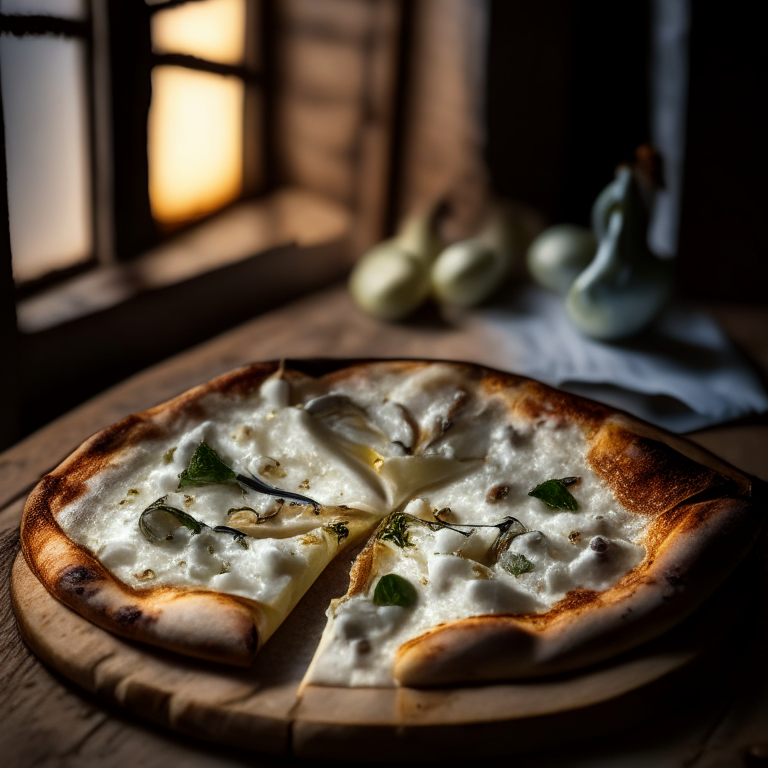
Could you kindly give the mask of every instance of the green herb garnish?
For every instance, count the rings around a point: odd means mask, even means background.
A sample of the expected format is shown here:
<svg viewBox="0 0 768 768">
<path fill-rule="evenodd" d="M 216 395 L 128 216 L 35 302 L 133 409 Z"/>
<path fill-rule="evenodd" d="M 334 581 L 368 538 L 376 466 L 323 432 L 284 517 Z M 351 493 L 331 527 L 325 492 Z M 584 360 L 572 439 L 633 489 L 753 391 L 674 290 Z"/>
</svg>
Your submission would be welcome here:
<svg viewBox="0 0 768 768">
<path fill-rule="evenodd" d="M 468 538 L 475 528 L 495 528 L 499 529 L 499 535 L 490 549 L 493 562 L 497 561 L 499 555 L 505 551 L 512 539 L 521 534 L 530 532 L 517 518 L 506 517 L 500 522 L 495 524 L 447 523 L 436 515 L 449 512 L 449 508 L 445 508 L 436 514 L 433 521 L 422 519 L 398 510 L 390 514 L 382 523 L 376 536 L 380 540 L 389 541 L 401 548 L 414 547 L 408 528 L 412 525 L 418 525 L 426 527 L 434 532 L 446 528 L 454 531 Z M 463 527 L 470 530 L 461 530 Z"/>
<path fill-rule="evenodd" d="M 396 574 L 388 574 L 380 578 L 374 590 L 373 603 L 379 606 L 387 606 L 394 605 L 406 608 L 414 604 L 417 598 L 417 592 L 413 585 L 406 579 Z"/>
<path fill-rule="evenodd" d="M 576 482 L 580 478 L 574 477 L 568 477 L 561 479 L 553 479 L 545 481 L 531 490 L 528 495 L 540 499 L 550 507 L 554 509 L 572 511 L 577 511 L 579 507 L 578 503 L 566 487 Z"/>
<path fill-rule="evenodd" d="M 182 526 L 190 530 L 193 536 L 201 533 L 203 529 L 210 528 L 206 524 L 198 521 L 186 512 L 165 503 L 167 496 L 163 496 L 144 510 L 139 519 L 139 528 L 145 537 L 152 542 L 157 542 L 173 539 L 173 529 Z M 248 549 L 249 545 L 245 539 L 246 534 L 240 530 L 227 526 L 216 526 L 210 529 L 216 533 L 224 533 L 232 535 L 237 543 L 244 549 Z M 152 523 L 158 524 L 164 519 L 167 532 L 163 536 Z M 209 545 L 208 550 L 210 554 L 214 553 L 213 547 Z"/>
<path fill-rule="evenodd" d="M 347 526 L 348 521 L 338 521 L 325 526 L 324 529 L 337 537 L 337 543 L 339 544 L 349 536 L 349 530 Z"/>
<path fill-rule="evenodd" d="M 149 541 L 156 541 L 169 540 L 173 538 L 172 528 L 183 526 L 191 531 L 193 535 L 199 534 L 206 526 L 196 520 L 184 511 L 165 504 L 167 496 L 163 496 L 147 507 L 142 513 L 139 519 L 139 529 Z M 168 529 L 164 535 L 158 532 L 151 521 L 158 522 L 164 518 L 167 526 L 169 517 L 175 521 Z"/>
<path fill-rule="evenodd" d="M 394 512 L 387 517 L 379 531 L 377 537 L 380 540 L 389 541 L 401 548 L 405 548 L 414 546 L 411 540 L 410 533 L 408 530 L 409 521 L 415 518 L 402 512 Z"/>
<path fill-rule="evenodd" d="M 519 577 L 519 575 L 534 570 L 534 564 L 527 558 L 523 555 L 518 553 L 514 553 L 504 557 L 501 561 L 501 566 L 510 573 L 516 577 Z"/>
<path fill-rule="evenodd" d="M 320 504 L 306 496 L 296 493 L 272 487 L 255 477 L 248 477 L 237 473 L 226 464 L 211 446 L 203 440 L 198 446 L 191 458 L 188 467 L 179 476 L 179 489 L 186 487 L 197 487 L 215 484 L 234 482 L 258 492 L 273 496 L 290 499 L 312 505 L 316 514 L 320 512 Z"/>
<path fill-rule="evenodd" d="M 179 489 L 186 487 L 198 487 L 235 481 L 238 475 L 229 467 L 223 461 L 213 448 L 212 448 L 203 440 L 198 446 L 191 458 L 188 467 L 179 476 Z"/>
<path fill-rule="evenodd" d="M 162 459 L 165 464 L 170 464 L 173 460 L 174 455 L 178 447 L 172 447 L 163 455 Z"/>
</svg>

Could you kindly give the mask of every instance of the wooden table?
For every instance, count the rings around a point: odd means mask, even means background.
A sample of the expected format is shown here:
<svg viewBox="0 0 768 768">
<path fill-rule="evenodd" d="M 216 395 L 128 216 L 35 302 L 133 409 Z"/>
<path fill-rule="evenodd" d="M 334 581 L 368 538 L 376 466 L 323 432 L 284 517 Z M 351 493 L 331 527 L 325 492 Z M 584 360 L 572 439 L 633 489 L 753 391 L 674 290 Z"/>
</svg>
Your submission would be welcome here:
<svg viewBox="0 0 768 768">
<path fill-rule="evenodd" d="M 17 530 L 26 495 L 41 477 L 89 435 L 130 413 L 150 407 L 216 375 L 251 361 L 284 357 L 426 357 L 473 361 L 493 365 L 496 353 L 489 338 L 463 324 L 460 315 L 450 324 L 428 311 L 407 325 L 384 325 L 358 313 L 341 287 L 316 294 L 260 317 L 127 380 L 62 417 L 0 455 L 0 698 L 0 764 L 7 766 L 78 766 L 164 768 L 169 765 L 199 766 L 282 765 L 299 761 L 241 753 L 163 732 L 77 690 L 62 677 L 44 667 L 30 654 L 17 634 L 7 594 L 8 571 L 17 548 Z M 768 616 L 767 610 L 748 624 L 748 637 L 738 637 L 723 663 L 752 658 L 748 671 L 737 663 L 732 674 L 745 677 L 721 699 L 717 691 L 707 714 L 681 712 L 671 723 L 667 717 L 652 732 L 578 750 L 578 754 L 550 754 L 535 760 L 539 766 L 620 766 L 623 755 L 642 754 L 643 764 L 673 768 L 765 764 L 755 755 L 744 757 L 752 747 L 768 742 Z M 737 424 L 705 430 L 690 437 L 750 474 L 768 480 L 768 418 L 756 417 Z M 756 363 L 764 376 L 768 373 L 768 307 L 712 307 L 731 336 Z M 768 595 L 768 568 L 763 566 L 748 589 L 764 605 Z M 705 679 L 702 694 L 708 696 Z"/>
</svg>

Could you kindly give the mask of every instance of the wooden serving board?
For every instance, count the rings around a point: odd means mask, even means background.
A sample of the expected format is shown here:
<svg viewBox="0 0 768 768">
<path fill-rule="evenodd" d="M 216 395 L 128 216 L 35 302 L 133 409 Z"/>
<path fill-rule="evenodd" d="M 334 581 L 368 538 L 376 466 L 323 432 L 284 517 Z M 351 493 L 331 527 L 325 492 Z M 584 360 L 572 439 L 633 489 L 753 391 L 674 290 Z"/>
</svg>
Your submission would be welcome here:
<svg viewBox="0 0 768 768">
<path fill-rule="evenodd" d="M 118 638 L 86 621 L 51 596 L 37 580 L 20 554 L 14 564 L 11 583 L 13 605 L 24 640 L 42 660 L 83 688 L 138 715 L 185 734 L 258 752 L 316 758 L 388 760 L 421 758 L 454 759 L 536 751 L 598 737 L 641 723 L 644 716 L 660 717 L 660 702 L 674 707 L 675 693 L 688 687 L 681 683 L 716 640 L 710 615 L 716 605 L 699 612 L 672 633 L 612 662 L 577 674 L 529 682 L 434 690 L 392 689 L 346 689 L 309 686 L 297 697 L 299 686 L 321 634 L 329 599 L 345 592 L 348 564 L 344 558 L 333 563 L 308 593 L 246 671 L 185 658 Z"/>
</svg>

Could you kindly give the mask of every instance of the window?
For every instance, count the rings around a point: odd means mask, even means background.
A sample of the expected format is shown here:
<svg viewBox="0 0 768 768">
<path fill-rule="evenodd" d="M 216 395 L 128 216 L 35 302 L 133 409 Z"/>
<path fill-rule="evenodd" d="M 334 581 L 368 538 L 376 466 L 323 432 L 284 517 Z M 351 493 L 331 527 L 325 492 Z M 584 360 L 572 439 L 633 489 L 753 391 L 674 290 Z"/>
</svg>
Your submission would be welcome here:
<svg viewBox="0 0 768 768">
<path fill-rule="evenodd" d="M 256 0 L 204 0 L 165 8 L 158 4 L 151 18 L 150 31 L 152 43 L 152 100 L 149 112 L 148 156 L 150 208 L 155 221 L 167 229 L 198 219 L 258 188 L 261 131 L 259 54 L 256 34 L 261 8 Z"/>
<path fill-rule="evenodd" d="M 90 56 L 92 29 L 84 2 L 77 0 L 1 0 L 2 28 L 13 34 L 0 36 L 0 60 L 7 155 L 11 240 L 14 278 L 19 283 L 37 280 L 52 272 L 86 264 L 92 260 L 94 239 L 92 214 L 91 95 L 87 73 Z M 56 16 L 38 15 L 53 12 Z"/>
<path fill-rule="evenodd" d="M 17 242 L 18 216 L 12 216 L 15 285 L 0 271 L 0 310 L 12 305 L 10 318 L 0 317 L 0 334 L 10 328 L 20 353 L 14 371 L 23 431 L 28 431 L 125 376 L 283 302 L 343 277 L 353 257 L 381 237 L 393 199 L 390 157 L 398 82 L 401 0 L 0 0 L 0 45 L 3 55 L 33 41 L 40 49 L 77 49 L 56 75 L 70 79 L 67 95 L 68 122 L 50 112 L 43 122 L 54 135 L 67 127 L 68 145 L 59 142 L 39 166 L 46 175 L 39 189 L 49 184 L 53 164 L 65 161 L 80 170 L 64 174 L 69 186 L 57 192 L 48 217 L 39 213 L 42 197 L 33 194 L 29 231 L 38 237 L 41 218 L 50 223 L 67 206 L 78 213 L 60 217 L 77 231 L 69 240 L 49 227 L 56 259 L 38 261 L 35 273 L 19 271 L 20 259 L 30 264 Z M 23 110 L 8 99 L 30 88 L 17 86 L 34 54 L 11 74 L 4 57 L 2 87 L 9 177 L 18 156 L 10 128 Z M 21 117 L 17 133 L 31 141 L 30 117 Z M 11 257 L 3 243 L 0 270 L 8 267 Z M 18 207 L 17 191 L 11 183 L 11 205 Z M 14 411 L 8 396 L 2 413 Z M 17 164 L 29 172 L 29 160 Z"/>
<path fill-rule="evenodd" d="M 77 0 L 0 0 L 0 47 L 14 280 L 32 290 L 46 277 L 67 277 L 73 268 L 108 263 L 114 254 L 129 259 L 162 240 L 165 233 L 179 229 L 260 190 L 261 95 L 256 34 L 260 9 L 258 0 L 194 0 L 162 3 L 121 0 L 107 4 Z"/>
</svg>

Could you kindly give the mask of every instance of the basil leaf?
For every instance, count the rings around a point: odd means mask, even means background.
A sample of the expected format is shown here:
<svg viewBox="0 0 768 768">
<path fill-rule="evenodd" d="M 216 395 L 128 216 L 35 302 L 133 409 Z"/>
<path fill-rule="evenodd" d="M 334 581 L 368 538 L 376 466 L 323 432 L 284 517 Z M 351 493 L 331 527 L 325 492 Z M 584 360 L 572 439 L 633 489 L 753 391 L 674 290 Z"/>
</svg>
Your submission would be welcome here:
<svg viewBox="0 0 768 768">
<path fill-rule="evenodd" d="M 566 486 L 575 482 L 577 478 L 564 478 L 563 480 L 555 479 L 548 480 L 540 484 L 530 491 L 528 495 L 540 499 L 550 507 L 554 509 L 572 511 L 577 511 L 579 507 L 578 503 Z"/>
<path fill-rule="evenodd" d="M 187 513 L 164 503 L 168 496 L 163 496 L 154 502 L 143 511 L 139 519 L 139 529 L 149 541 L 154 542 L 173 539 L 172 528 L 183 526 L 189 529 L 193 535 L 199 534 L 206 525 L 196 520 Z M 174 518 L 175 522 L 164 536 L 151 523 L 153 519 L 157 524 L 165 516 L 168 523 L 167 516 Z"/>
<path fill-rule="evenodd" d="M 186 487 L 197 487 L 234 481 L 238 476 L 231 468 L 226 465 L 213 448 L 212 448 L 203 440 L 198 446 L 191 458 L 188 467 L 180 475 L 179 489 Z"/>
<path fill-rule="evenodd" d="M 534 563 L 523 555 L 518 553 L 514 553 L 508 555 L 502 559 L 501 564 L 503 568 L 516 577 L 517 577 L 521 574 L 534 570 Z"/>
<path fill-rule="evenodd" d="M 347 521 L 338 521 L 327 525 L 323 528 L 330 533 L 336 535 L 338 544 L 342 544 L 340 543 L 349 536 L 349 530 L 347 526 Z"/>
<path fill-rule="evenodd" d="M 417 598 L 417 594 L 416 590 L 411 583 L 401 576 L 394 574 L 389 574 L 380 578 L 374 590 L 373 603 L 379 606 L 387 606 L 394 605 L 402 607 L 409 607 L 415 603 Z"/>
</svg>

